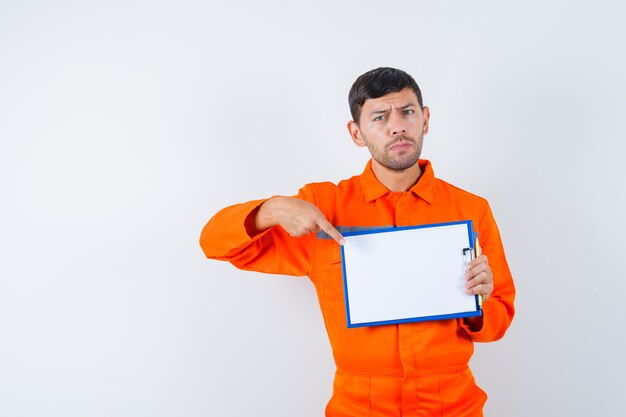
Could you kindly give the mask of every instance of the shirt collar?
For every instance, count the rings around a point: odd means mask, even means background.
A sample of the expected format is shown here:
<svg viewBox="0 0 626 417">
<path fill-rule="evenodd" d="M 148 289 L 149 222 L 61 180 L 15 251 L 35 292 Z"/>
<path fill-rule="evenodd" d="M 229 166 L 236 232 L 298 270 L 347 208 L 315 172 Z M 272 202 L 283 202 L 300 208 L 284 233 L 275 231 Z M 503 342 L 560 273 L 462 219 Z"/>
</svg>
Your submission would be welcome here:
<svg viewBox="0 0 626 417">
<path fill-rule="evenodd" d="M 429 160 L 419 160 L 418 163 L 421 169 L 422 173 L 416 184 L 415 184 L 408 190 L 413 194 L 431 204 L 434 202 L 434 194 L 435 178 L 433 169 Z M 376 177 L 372 169 L 372 160 L 370 158 L 360 178 L 362 187 L 367 202 L 371 202 L 381 197 L 390 192 Z"/>
</svg>

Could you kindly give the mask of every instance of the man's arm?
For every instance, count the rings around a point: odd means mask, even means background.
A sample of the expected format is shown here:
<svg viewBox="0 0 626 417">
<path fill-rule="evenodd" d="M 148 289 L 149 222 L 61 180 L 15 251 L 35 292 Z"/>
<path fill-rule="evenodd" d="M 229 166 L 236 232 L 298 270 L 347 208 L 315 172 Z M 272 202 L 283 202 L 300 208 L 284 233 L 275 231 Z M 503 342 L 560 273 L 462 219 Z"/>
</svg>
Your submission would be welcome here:
<svg viewBox="0 0 626 417">
<path fill-rule="evenodd" d="M 308 274 L 312 261 L 312 248 L 315 237 L 314 232 L 324 230 L 338 241 L 343 239 L 339 233 L 326 219 L 317 207 L 309 201 L 314 201 L 311 189 L 305 186 L 296 197 L 275 197 L 265 200 L 257 200 L 224 208 L 214 215 L 204 228 L 200 238 L 200 244 L 207 258 L 229 261 L 238 268 L 263 272 L 301 276 Z"/>
<path fill-rule="evenodd" d="M 475 342 L 488 342 L 496 340 L 502 337 L 508 328 L 514 316 L 514 306 L 515 290 L 512 278 L 505 256 L 498 229 L 488 206 L 486 212 L 479 224 L 481 241 L 484 245 L 485 254 L 478 257 L 469 264 L 466 276 L 466 294 L 481 294 L 483 298 L 483 315 L 479 317 L 465 318 L 462 323 L 465 329 Z"/>
</svg>

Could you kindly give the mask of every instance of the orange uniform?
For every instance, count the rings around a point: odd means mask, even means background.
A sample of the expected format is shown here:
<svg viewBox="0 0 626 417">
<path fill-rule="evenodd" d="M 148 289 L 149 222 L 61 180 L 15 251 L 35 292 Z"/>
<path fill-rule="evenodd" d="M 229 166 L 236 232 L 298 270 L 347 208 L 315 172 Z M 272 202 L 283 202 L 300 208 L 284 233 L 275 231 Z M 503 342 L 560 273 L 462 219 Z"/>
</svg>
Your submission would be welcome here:
<svg viewBox="0 0 626 417">
<path fill-rule="evenodd" d="M 422 174 L 418 182 L 407 192 L 391 192 L 378 181 L 372 170 L 370 161 L 362 174 L 338 183 L 315 183 L 304 186 L 296 197 L 316 205 L 331 223 L 340 231 L 386 226 L 405 226 L 471 219 L 493 273 L 494 289 L 491 297 L 483 303 L 484 322 L 481 331 L 474 332 L 460 319 L 355 328 L 347 328 L 339 244 L 322 233 L 293 238 L 278 225 L 252 236 L 248 236 L 244 223 L 248 215 L 265 200 L 253 201 L 225 208 L 216 214 L 203 229 L 200 242 L 207 257 L 229 261 L 238 268 L 263 272 L 299 276 L 309 276 L 315 286 L 337 369 L 335 376 L 333 395 L 326 408 L 326 417 L 395 416 L 481 416 L 486 395 L 475 383 L 468 366 L 473 350 L 473 342 L 488 342 L 502 338 L 514 315 L 514 285 L 505 257 L 498 230 L 486 200 L 457 188 L 435 177 L 429 161 L 419 160 Z"/>
</svg>

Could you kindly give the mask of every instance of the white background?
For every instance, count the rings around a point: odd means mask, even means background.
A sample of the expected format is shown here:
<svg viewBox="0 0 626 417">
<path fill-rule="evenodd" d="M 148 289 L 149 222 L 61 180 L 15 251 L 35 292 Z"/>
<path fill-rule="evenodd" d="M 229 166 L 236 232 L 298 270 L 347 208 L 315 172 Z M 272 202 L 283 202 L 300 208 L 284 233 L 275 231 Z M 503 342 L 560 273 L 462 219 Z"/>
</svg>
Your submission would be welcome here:
<svg viewBox="0 0 626 417">
<path fill-rule="evenodd" d="M 624 254 L 625 162 L 624 120 L 626 105 L 625 8 L 619 1 L 271 1 L 0 1 L 0 416 L 77 416 L 321 416 L 331 392 L 333 363 L 313 288 L 307 279 L 245 273 L 225 263 L 205 260 L 197 242 L 202 226 L 221 206 L 276 194 L 292 194 L 306 182 L 341 179 L 361 172 L 369 154 L 351 144 L 346 129 L 348 88 L 358 75 L 377 66 L 395 66 L 415 76 L 433 113 L 423 155 L 433 161 L 436 175 L 489 199 L 498 222 L 518 289 L 517 316 L 503 341 L 477 346 L 472 365 L 479 384 L 488 392 L 487 416 L 623 416 L 624 345 L 626 324 Z"/>
</svg>

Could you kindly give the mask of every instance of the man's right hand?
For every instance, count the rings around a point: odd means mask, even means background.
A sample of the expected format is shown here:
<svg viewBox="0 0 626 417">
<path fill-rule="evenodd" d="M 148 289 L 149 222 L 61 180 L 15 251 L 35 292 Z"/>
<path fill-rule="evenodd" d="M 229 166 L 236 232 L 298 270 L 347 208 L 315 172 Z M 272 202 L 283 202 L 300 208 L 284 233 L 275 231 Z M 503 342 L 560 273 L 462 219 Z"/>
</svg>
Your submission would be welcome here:
<svg viewBox="0 0 626 417">
<path fill-rule="evenodd" d="M 255 228 L 260 231 L 273 226 L 279 225 L 293 237 L 299 237 L 311 233 L 316 233 L 323 230 L 337 242 L 342 246 L 344 243 L 344 238 L 315 205 L 303 200 L 291 197 L 273 197 L 264 202 L 260 207 L 255 217 Z"/>
</svg>

